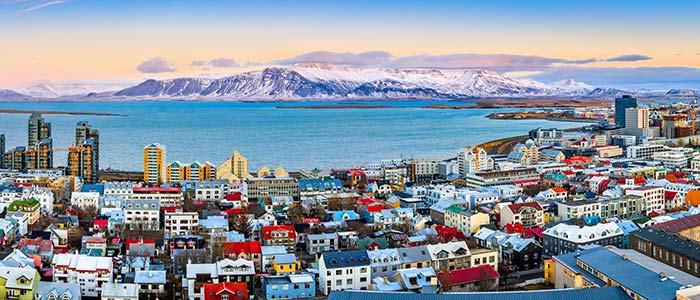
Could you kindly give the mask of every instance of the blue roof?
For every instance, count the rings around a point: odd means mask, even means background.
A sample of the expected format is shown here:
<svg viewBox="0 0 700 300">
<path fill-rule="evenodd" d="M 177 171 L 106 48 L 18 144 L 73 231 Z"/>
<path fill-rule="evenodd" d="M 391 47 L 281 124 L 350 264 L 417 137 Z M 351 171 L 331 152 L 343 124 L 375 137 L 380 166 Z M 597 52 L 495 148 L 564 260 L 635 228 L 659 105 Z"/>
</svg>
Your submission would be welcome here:
<svg viewBox="0 0 700 300">
<path fill-rule="evenodd" d="M 333 219 L 334 221 L 338 221 L 345 220 L 343 215 L 347 214 L 348 215 L 348 219 L 346 220 L 358 220 L 360 217 L 355 211 L 351 210 L 343 210 L 339 211 L 335 211 L 332 213 Z"/>
<path fill-rule="evenodd" d="M 356 250 L 354 251 L 346 251 L 340 252 L 332 251 L 323 253 L 322 257 L 327 268 L 342 268 L 360 266 L 366 266 L 370 264 L 370 260 L 368 256 L 367 251 L 363 250 Z"/>
<path fill-rule="evenodd" d="M 104 185 L 102 184 L 84 184 L 81 189 L 81 192 L 97 192 L 101 195 L 104 195 Z"/>
<path fill-rule="evenodd" d="M 672 280 L 661 281 L 659 274 L 637 264 L 605 248 L 600 248 L 601 250 L 583 254 L 578 257 L 579 260 L 630 290 L 647 299 L 676 299 L 676 292 L 682 285 Z"/>
<path fill-rule="evenodd" d="M 299 179 L 298 184 L 300 190 L 331 190 L 338 189 L 342 188 L 342 183 L 339 179 L 329 178 L 307 178 L 303 179 Z"/>
<path fill-rule="evenodd" d="M 634 222 L 629 220 L 625 220 L 625 221 L 618 222 L 617 224 L 623 231 L 626 236 L 632 232 L 639 230 L 639 227 Z"/>
<path fill-rule="evenodd" d="M 604 249 L 603 247 L 594 247 L 594 248 L 583 250 L 566 254 L 554 256 L 554 259 L 565 266 L 574 271 L 581 274 L 586 280 L 595 284 L 601 287 L 606 285 L 606 282 L 601 280 L 589 273 L 585 270 L 577 265 L 577 257 L 580 255 L 586 254 Z"/>
<path fill-rule="evenodd" d="M 629 300 L 630 298 L 621 287 L 610 287 L 606 288 L 565 289 L 545 290 L 521 291 L 485 292 L 448 293 L 434 294 L 424 294 L 393 292 L 353 291 L 332 291 L 328 299 L 331 300 L 403 300 L 407 299 L 416 300 L 462 300 L 466 299 L 475 300 L 526 300 L 537 299 L 560 300 L 581 300 L 596 299 L 619 300 Z"/>
</svg>

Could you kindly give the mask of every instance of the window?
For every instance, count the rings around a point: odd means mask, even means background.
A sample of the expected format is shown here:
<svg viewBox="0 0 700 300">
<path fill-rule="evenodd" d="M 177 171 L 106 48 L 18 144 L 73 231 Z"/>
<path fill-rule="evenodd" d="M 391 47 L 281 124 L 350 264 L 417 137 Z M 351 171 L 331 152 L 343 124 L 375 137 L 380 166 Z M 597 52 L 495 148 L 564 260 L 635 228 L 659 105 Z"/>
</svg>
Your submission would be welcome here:
<svg viewBox="0 0 700 300">
<path fill-rule="evenodd" d="M 229 300 L 229 295 L 227 294 L 222 294 L 221 299 L 222 300 Z"/>
</svg>

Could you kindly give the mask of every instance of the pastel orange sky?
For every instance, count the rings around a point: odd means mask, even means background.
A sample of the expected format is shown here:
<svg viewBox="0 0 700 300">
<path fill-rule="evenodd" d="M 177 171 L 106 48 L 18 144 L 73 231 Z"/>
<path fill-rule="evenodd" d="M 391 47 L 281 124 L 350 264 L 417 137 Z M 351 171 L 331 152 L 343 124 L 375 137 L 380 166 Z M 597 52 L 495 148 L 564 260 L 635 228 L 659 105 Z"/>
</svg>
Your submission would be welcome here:
<svg viewBox="0 0 700 300">
<path fill-rule="evenodd" d="M 698 20 L 690 13 L 700 11 L 697 3 L 662 4 L 644 1 L 590 2 L 575 4 L 563 4 L 553 1 L 539 1 L 535 4 L 515 2 L 490 5 L 475 1 L 389 2 L 378 4 L 371 1 L 285 1 L 269 4 L 206 1 L 195 3 L 145 3 L 129 1 L 114 2 L 14 0 L 0 0 L 0 34 L 2 41 L 0 60 L 0 88 L 16 88 L 40 81 L 138 80 L 146 78 L 166 78 L 207 73 L 228 74 L 277 63 L 309 52 L 324 51 L 355 54 L 370 51 L 388 52 L 394 58 L 429 55 L 433 61 L 452 54 L 503 54 L 538 57 L 573 61 L 593 59 L 597 62 L 570 64 L 548 64 L 521 71 L 538 71 L 544 79 L 558 79 L 553 74 L 569 68 L 572 75 L 593 76 L 591 72 L 612 68 L 636 80 L 661 80 L 671 74 L 679 74 L 678 81 L 692 80 L 700 65 L 700 41 L 697 37 Z M 172 66 L 164 72 L 142 72 L 136 67 L 151 58 L 161 58 Z M 219 58 L 232 59 L 238 66 L 218 67 L 192 66 L 193 61 L 210 61 Z M 631 73 L 644 67 L 645 78 Z M 605 61 L 622 55 L 620 61 Z M 498 71 L 518 71 L 504 67 Z M 493 66 L 468 65 L 489 68 Z"/>
</svg>

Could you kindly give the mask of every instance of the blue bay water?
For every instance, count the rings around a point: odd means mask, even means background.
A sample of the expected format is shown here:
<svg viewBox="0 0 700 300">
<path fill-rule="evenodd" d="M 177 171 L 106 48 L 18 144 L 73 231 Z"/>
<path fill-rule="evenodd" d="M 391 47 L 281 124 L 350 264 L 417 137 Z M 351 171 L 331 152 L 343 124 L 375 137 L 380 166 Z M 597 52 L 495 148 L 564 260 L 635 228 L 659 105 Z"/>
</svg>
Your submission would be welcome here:
<svg viewBox="0 0 700 300">
<path fill-rule="evenodd" d="M 274 103 L 203 102 L 175 101 L 171 102 L 141 101 L 133 102 L 0 102 L 0 109 L 47 110 L 79 112 L 101 112 L 119 114 L 125 116 L 96 116 L 44 115 L 52 124 L 54 148 L 66 148 L 74 139 L 75 122 L 87 120 L 100 131 L 101 167 L 125 170 L 142 170 L 143 146 L 156 142 L 166 145 L 168 162 L 210 161 L 217 165 L 229 157 L 235 148 L 249 159 L 253 171 L 263 166 L 274 167 L 281 166 L 289 170 L 359 166 L 384 159 L 402 158 L 444 158 L 452 156 L 462 147 L 505 137 L 524 134 L 537 127 L 551 127 L 568 128 L 581 126 L 580 123 L 558 122 L 539 120 L 491 120 L 483 117 L 491 113 L 513 111 L 513 109 L 474 109 L 452 110 L 421 108 L 438 101 L 381 102 L 361 103 L 397 106 L 390 108 L 366 109 L 279 109 L 279 105 L 328 105 L 334 102 Z M 27 114 L 0 114 L 0 133 L 6 133 L 7 148 L 27 144 Z M 55 165 L 65 165 L 67 152 L 58 150 L 54 155 Z"/>
</svg>

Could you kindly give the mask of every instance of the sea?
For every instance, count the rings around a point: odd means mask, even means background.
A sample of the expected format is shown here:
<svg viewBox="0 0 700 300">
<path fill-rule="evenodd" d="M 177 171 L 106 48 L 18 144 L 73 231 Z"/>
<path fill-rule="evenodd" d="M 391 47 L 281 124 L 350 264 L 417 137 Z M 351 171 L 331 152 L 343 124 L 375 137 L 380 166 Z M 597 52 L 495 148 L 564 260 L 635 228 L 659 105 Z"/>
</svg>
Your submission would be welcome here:
<svg viewBox="0 0 700 300">
<path fill-rule="evenodd" d="M 285 106 L 345 105 L 345 102 L 307 102 L 281 103 L 161 101 L 97 102 L 0 102 L 0 109 L 105 113 L 116 114 L 120 116 L 66 115 L 43 115 L 52 125 L 55 166 L 65 166 L 67 157 L 66 149 L 74 140 L 75 124 L 80 121 L 87 121 L 100 132 L 100 168 L 133 171 L 142 170 L 143 147 L 151 143 L 160 143 L 166 147 L 166 162 L 179 161 L 184 163 L 196 161 L 220 164 L 236 150 L 248 158 L 252 172 L 264 166 L 272 168 L 280 166 L 291 171 L 356 167 L 386 159 L 415 158 L 452 158 L 462 147 L 511 136 L 522 135 L 535 128 L 570 128 L 584 125 L 579 123 L 538 120 L 492 120 L 484 117 L 490 113 L 515 111 L 519 109 L 430 109 L 425 107 L 431 104 L 455 104 L 442 101 L 423 101 L 361 102 L 362 105 L 391 106 L 384 108 L 315 108 L 279 108 Z M 6 149 L 27 144 L 27 114 L 0 113 L 0 132 L 6 135 Z"/>
</svg>

